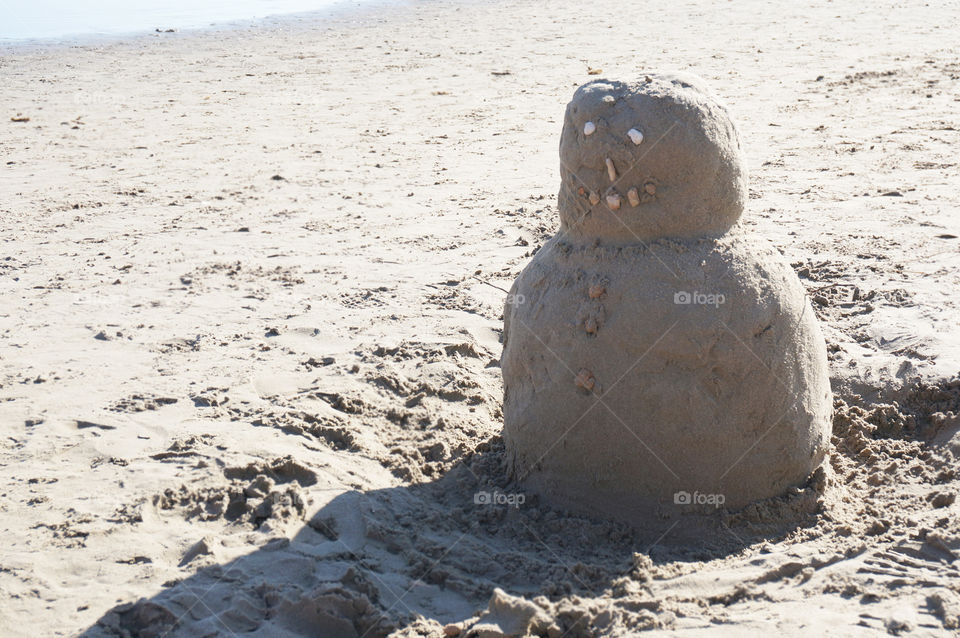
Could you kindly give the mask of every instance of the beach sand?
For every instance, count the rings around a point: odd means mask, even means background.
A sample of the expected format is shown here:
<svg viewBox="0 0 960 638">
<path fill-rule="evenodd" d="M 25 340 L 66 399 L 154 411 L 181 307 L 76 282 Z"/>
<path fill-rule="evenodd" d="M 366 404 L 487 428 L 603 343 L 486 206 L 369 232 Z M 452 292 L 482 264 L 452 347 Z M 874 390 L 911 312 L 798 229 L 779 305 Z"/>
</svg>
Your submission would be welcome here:
<svg viewBox="0 0 960 638">
<path fill-rule="evenodd" d="M 0 635 L 9 636 L 91 635 L 437 636 L 448 622 L 477 635 L 629 635 L 644 629 L 674 635 L 878 635 L 951 635 L 960 625 L 959 381 L 960 183 L 958 172 L 960 77 L 954 4 L 855 3 L 578 3 L 564 2 L 427 2 L 367 9 L 322 22 L 300 19 L 265 29 L 155 34 L 94 45 L 7 49 L 0 57 L 0 419 L 4 435 L 0 448 Z M 677 69 L 703 76 L 730 109 L 743 137 L 751 179 L 744 228 L 773 242 L 805 284 L 826 335 L 835 397 L 834 438 L 827 471 L 806 489 L 723 516 L 728 533 L 689 546 L 637 535 L 623 525 L 568 515 L 525 495 L 504 473 L 499 359 L 504 291 L 557 227 L 558 143 L 565 106 L 577 86 L 597 77 L 634 78 L 648 69 Z M 501 504 L 475 503 L 482 492 L 503 496 Z"/>
</svg>

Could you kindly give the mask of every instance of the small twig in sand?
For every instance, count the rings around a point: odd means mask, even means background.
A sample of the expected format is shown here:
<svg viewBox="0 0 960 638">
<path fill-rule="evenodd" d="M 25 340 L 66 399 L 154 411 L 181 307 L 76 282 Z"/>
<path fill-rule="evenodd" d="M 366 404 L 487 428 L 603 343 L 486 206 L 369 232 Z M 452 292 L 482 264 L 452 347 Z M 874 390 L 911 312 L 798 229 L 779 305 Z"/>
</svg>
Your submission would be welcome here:
<svg viewBox="0 0 960 638">
<path fill-rule="evenodd" d="M 509 291 L 501 287 L 491 283 L 478 277 L 474 275 L 472 278 L 482 283 L 492 287 L 505 293 L 509 294 Z"/>
</svg>

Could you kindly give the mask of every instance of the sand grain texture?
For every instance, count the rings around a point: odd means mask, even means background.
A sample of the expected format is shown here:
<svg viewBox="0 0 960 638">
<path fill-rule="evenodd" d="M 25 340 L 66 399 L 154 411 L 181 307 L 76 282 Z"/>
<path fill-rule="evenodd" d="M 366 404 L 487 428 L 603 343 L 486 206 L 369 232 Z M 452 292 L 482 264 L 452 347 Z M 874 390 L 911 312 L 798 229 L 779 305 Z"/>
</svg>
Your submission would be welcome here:
<svg viewBox="0 0 960 638">
<path fill-rule="evenodd" d="M 831 2 L 779 6 L 750 2 L 645 5 L 599 1 L 589 12 L 575 2 L 425 3 L 235 32 L 158 34 L 96 46 L 4 51 L 0 59 L 0 413 L 4 483 L 0 495 L 0 635 L 91 635 L 439 635 L 446 623 L 522 625 L 543 635 L 630 635 L 644 629 L 691 636 L 720 628 L 736 634 L 950 635 L 958 626 L 958 360 L 958 76 L 955 5 Z M 475 494 L 515 494 L 504 470 L 499 337 L 504 291 L 557 230 L 557 143 L 570 93 L 596 76 L 633 77 L 639 68 L 675 68 L 705 77 L 738 123 L 750 176 L 745 230 L 769 239 L 801 279 L 824 329 L 836 397 L 828 473 L 784 496 L 727 514 L 728 532 L 686 552 L 636 536 L 628 527 L 565 514 L 530 497 L 520 506 L 475 504 Z M 763 526 L 777 511 L 800 522 L 788 530 Z"/>
</svg>

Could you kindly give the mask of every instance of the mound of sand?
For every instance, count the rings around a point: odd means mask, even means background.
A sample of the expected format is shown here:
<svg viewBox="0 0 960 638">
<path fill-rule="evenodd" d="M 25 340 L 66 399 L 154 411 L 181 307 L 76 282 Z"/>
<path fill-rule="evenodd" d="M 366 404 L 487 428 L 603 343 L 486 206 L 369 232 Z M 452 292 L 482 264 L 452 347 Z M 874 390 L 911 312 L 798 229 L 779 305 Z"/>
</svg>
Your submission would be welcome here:
<svg viewBox="0 0 960 638">
<path fill-rule="evenodd" d="M 799 280 L 778 253 L 737 227 L 728 231 L 742 212 L 745 176 L 736 132 L 725 110 L 701 88 L 702 80 L 652 75 L 638 84 L 593 82 L 578 89 L 568 109 L 560 148 L 564 179 L 560 202 L 561 232 L 538 253 L 516 281 L 505 313 L 504 378 L 504 436 L 517 478 L 558 505 L 620 518 L 639 526 L 661 528 L 663 520 L 701 510 L 700 505 L 738 508 L 804 483 L 824 458 L 828 441 L 831 400 L 825 343 Z M 633 183 L 644 188 L 645 200 L 629 195 L 630 205 L 618 205 L 616 190 L 637 191 Z M 606 198 L 591 204 L 606 181 Z M 589 188 L 573 190 L 582 173 Z M 658 142 L 644 153 L 648 137 Z"/>
</svg>

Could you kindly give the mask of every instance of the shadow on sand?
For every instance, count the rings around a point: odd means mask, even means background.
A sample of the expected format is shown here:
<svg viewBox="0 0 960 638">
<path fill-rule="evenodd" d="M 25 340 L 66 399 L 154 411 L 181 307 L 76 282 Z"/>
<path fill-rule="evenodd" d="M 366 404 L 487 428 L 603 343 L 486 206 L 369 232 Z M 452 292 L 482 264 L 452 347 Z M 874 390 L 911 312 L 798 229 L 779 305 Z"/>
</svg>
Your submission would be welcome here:
<svg viewBox="0 0 960 638">
<path fill-rule="evenodd" d="M 716 532 L 680 546 L 671 536 L 668 520 L 659 534 L 640 534 L 623 525 L 567 514 L 545 506 L 510 484 L 504 472 L 502 443 L 494 438 L 434 482 L 363 492 L 342 490 L 315 511 L 293 537 L 273 537 L 248 554 L 222 564 L 208 564 L 181 581 L 169 583 L 154 597 L 120 605 L 108 612 L 82 636 L 180 637 L 249 635 L 266 636 L 380 637 L 412 624 L 428 628 L 428 618 L 444 624 L 473 617 L 485 608 L 495 588 L 544 603 L 574 596 L 585 598 L 635 596 L 665 563 L 709 560 L 729 555 L 758 540 L 784 534 L 783 526 L 773 534 L 740 523 L 733 532 L 718 515 Z M 555 619 L 562 632 L 582 622 L 584 631 L 570 631 L 567 636 L 583 635 L 590 618 L 571 616 Z M 305 490 L 315 502 L 325 496 Z"/>
</svg>

